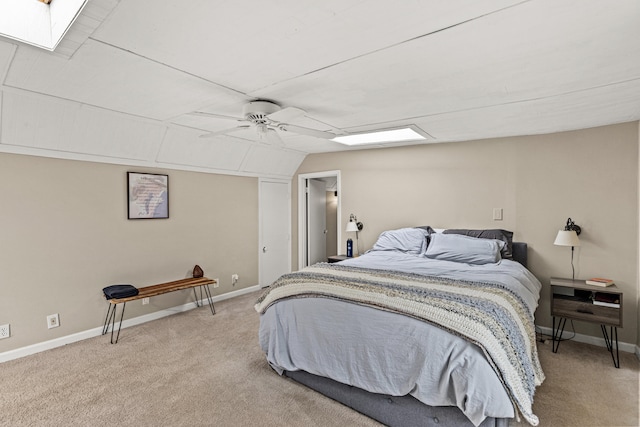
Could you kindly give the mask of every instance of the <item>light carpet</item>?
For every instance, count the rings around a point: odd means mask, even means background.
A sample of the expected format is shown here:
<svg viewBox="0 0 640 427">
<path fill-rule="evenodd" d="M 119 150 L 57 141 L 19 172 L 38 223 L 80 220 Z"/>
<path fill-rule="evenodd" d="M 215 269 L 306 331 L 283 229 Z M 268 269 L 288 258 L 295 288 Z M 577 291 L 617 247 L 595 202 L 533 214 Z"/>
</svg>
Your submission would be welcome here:
<svg viewBox="0 0 640 427">
<path fill-rule="evenodd" d="M 93 338 L 16 360 L 0 364 L 0 425 L 7 426 L 267 426 L 380 426 L 375 421 L 273 372 L 269 367 L 257 341 L 259 318 L 253 307 L 259 292 L 216 303 L 216 313 L 213 317 L 207 306 L 122 330 L 119 343 L 111 346 L 108 336 Z M 634 354 L 621 353 L 621 368 L 616 370 L 606 349 L 568 341 L 562 343 L 557 354 L 552 354 L 550 342 L 539 344 L 541 362 L 547 378 L 535 395 L 534 412 L 540 417 L 540 426 L 637 426 L 639 418 L 639 380 L 640 364 Z M 512 426 L 527 425 L 513 421 Z"/>
</svg>

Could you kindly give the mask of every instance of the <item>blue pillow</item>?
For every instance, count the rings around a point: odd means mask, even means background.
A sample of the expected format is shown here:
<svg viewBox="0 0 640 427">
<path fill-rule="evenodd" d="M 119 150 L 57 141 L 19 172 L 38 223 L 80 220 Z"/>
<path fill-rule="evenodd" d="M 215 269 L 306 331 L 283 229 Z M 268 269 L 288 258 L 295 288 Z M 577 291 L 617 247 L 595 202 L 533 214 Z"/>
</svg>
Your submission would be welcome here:
<svg viewBox="0 0 640 427">
<path fill-rule="evenodd" d="M 442 234 L 438 233 L 431 235 L 431 240 L 425 255 L 427 258 L 479 265 L 492 263 L 496 263 L 502 259 L 500 253 L 505 244 L 502 240 L 478 238 L 455 234 Z"/>
<path fill-rule="evenodd" d="M 443 231 L 444 234 L 459 234 L 477 238 L 494 239 L 503 241 L 505 244 L 501 251 L 501 257 L 504 259 L 512 259 L 513 257 L 512 241 L 513 237 L 513 232 L 501 229 L 481 229 L 477 230 L 461 229 L 448 229 Z"/>
<path fill-rule="evenodd" d="M 419 228 L 402 228 L 404 229 L 390 230 L 382 232 L 371 251 L 398 251 L 406 253 L 419 255 L 424 254 L 427 246 L 427 237 L 429 233 L 427 230 Z"/>
</svg>

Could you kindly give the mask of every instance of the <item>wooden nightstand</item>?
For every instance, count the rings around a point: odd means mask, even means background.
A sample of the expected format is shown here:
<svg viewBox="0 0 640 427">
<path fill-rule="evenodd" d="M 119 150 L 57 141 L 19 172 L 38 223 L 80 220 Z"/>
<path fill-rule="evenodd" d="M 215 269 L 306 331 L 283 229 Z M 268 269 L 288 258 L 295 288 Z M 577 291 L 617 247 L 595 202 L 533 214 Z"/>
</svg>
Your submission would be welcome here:
<svg viewBox="0 0 640 427">
<path fill-rule="evenodd" d="M 328 263 L 334 263 L 342 261 L 348 259 L 347 255 L 334 255 L 328 257 Z"/>
<path fill-rule="evenodd" d="M 623 292 L 614 285 L 606 287 L 587 285 L 585 281 L 551 277 L 550 281 L 551 289 L 551 314 L 553 318 L 553 353 L 557 352 L 567 319 L 580 320 L 600 324 L 607 349 L 611 353 L 615 368 L 619 368 L 619 361 L 617 327 L 622 327 L 623 311 Z M 606 294 L 614 297 L 620 303 L 611 306 L 605 306 L 594 304 L 595 293 Z M 606 326 L 610 326 L 610 333 L 607 332 Z M 560 318 L 556 328 L 556 317 Z M 615 355 L 613 346 L 615 340 Z"/>
</svg>

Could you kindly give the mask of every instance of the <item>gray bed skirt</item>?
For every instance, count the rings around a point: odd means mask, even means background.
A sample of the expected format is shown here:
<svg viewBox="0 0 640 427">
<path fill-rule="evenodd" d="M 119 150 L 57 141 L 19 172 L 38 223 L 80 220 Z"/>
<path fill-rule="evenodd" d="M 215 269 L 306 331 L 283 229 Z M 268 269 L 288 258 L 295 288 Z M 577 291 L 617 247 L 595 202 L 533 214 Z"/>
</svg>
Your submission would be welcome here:
<svg viewBox="0 0 640 427">
<path fill-rule="evenodd" d="M 427 426 L 440 427 L 473 427 L 473 425 L 465 415 L 456 407 L 434 407 L 426 405 L 409 395 L 399 397 L 368 392 L 359 388 L 347 385 L 302 371 L 285 371 L 284 375 L 316 391 L 390 427 L 423 427 Z M 486 418 L 480 427 L 508 427 L 509 419 Z"/>
</svg>

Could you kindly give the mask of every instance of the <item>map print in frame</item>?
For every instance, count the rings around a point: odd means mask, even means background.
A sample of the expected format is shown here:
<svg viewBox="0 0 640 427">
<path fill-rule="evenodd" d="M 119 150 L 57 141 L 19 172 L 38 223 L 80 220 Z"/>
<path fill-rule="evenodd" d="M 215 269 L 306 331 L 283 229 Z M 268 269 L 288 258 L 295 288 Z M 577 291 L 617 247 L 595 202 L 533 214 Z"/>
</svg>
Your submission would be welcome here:
<svg viewBox="0 0 640 427">
<path fill-rule="evenodd" d="M 128 190 L 128 219 L 150 219 L 169 218 L 168 197 L 168 175 L 155 174 L 131 172 L 127 172 Z"/>
</svg>

